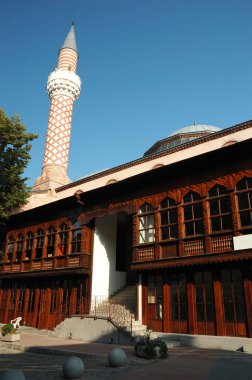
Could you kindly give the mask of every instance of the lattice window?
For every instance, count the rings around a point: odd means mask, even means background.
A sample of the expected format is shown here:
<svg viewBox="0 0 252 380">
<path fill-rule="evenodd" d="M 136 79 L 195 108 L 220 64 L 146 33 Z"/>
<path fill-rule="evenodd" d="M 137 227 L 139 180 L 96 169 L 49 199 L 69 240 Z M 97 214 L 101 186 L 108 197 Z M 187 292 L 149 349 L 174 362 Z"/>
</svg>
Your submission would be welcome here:
<svg viewBox="0 0 252 380">
<path fill-rule="evenodd" d="M 252 226 L 252 178 L 246 177 L 245 177 L 240 181 L 238 182 L 236 186 L 237 196 L 239 215 L 240 228 L 241 227 L 243 227 Z"/>
<path fill-rule="evenodd" d="M 163 240 L 174 239 L 178 238 L 178 214 L 175 200 L 171 198 L 167 197 L 160 204 L 160 210 L 161 232 L 161 239 Z"/>
<path fill-rule="evenodd" d="M 208 200 L 210 216 L 211 230 L 213 232 L 228 230 L 232 229 L 232 217 L 230 197 L 227 190 L 224 186 L 217 184 L 211 188 L 208 192 Z"/>
<path fill-rule="evenodd" d="M 185 235 L 188 236 L 199 235 L 204 233 L 203 219 L 202 202 L 202 201 L 199 194 L 191 191 L 185 195 L 183 201 L 184 211 L 184 215 Z"/>
<path fill-rule="evenodd" d="M 138 213 L 139 223 L 139 243 L 143 243 L 154 242 L 155 240 L 154 218 L 154 211 L 152 205 L 148 203 L 144 203 L 140 208 Z"/>
</svg>

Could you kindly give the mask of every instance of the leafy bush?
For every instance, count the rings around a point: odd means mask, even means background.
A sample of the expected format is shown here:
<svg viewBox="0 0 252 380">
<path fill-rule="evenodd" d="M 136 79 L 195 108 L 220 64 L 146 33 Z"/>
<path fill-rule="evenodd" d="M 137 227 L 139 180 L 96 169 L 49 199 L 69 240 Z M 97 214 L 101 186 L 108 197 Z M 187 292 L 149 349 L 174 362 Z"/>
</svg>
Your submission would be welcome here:
<svg viewBox="0 0 252 380">
<path fill-rule="evenodd" d="M 151 340 L 150 337 L 142 337 L 136 342 L 135 346 L 135 350 L 138 355 L 138 351 L 142 353 L 143 352 L 145 357 L 148 359 L 152 359 L 157 357 L 157 354 L 156 347 L 160 347 L 159 355 L 160 353 L 160 358 L 167 358 L 168 354 L 168 349 L 166 344 L 162 339 L 158 338 Z"/>
<path fill-rule="evenodd" d="M 9 323 L 5 325 L 4 325 L 1 330 L 2 337 L 3 336 L 4 336 L 8 334 L 14 334 L 16 331 L 16 329 L 15 329 L 13 324 Z"/>
</svg>

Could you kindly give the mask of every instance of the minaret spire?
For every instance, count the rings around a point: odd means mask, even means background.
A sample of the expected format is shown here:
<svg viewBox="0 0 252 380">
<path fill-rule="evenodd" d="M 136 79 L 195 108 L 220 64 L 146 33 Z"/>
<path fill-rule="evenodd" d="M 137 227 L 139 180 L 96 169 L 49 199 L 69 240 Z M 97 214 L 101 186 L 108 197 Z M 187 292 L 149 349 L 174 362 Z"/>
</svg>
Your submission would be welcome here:
<svg viewBox="0 0 252 380">
<path fill-rule="evenodd" d="M 75 50 L 78 54 L 77 48 L 75 35 L 74 28 L 74 21 L 72 21 L 72 25 L 68 34 L 65 40 L 63 46 L 62 44 L 62 49 L 67 48 L 69 48 Z"/>
<path fill-rule="evenodd" d="M 70 30 L 59 53 L 58 64 L 57 68 L 49 75 L 47 83 L 47 92 L 51 100 L 44 156 L 42 174 L 35 182 L 33 191 L 53 189 L 59 186 L 69 183 L 68 172 L 68 161 L 71 129 L 73 106 L 74 101 L 80 96 L 81 81 L 76 71 L 78 55 L 73 22 Z"/>
</svg>

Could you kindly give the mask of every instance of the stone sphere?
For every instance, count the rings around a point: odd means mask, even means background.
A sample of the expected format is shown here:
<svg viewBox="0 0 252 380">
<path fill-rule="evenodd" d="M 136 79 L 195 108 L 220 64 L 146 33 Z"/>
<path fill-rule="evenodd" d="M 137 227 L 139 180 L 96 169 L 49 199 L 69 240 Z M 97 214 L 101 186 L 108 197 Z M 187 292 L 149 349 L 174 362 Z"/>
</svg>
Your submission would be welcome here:
<svg viewBox="0 0 252 380">
<path fill-rule="evenodd" d="M 2 375 L 1 380 L 25 380 L 25 377 L 23 373 L 20 369 L 9 369 Z"/>
<path fill-rule="evenodd" d="M 122 366 L 126 364 L 126 356 L 125 351 L 120 348 L 114 348 L 109 352 L 108 357 L 108 359 L 110 366 L 114 367 L 118 367 Z"/>
<path fill-rule="evenodd" d="M 73 356 L 66 358 L 66 359 L 63 364 L 63 374 L 66 379 L 73 379 L 81 377 L 84 371 L 84 364 L 82 360 L 78 357 L 74 356 Z"/>
</svg>

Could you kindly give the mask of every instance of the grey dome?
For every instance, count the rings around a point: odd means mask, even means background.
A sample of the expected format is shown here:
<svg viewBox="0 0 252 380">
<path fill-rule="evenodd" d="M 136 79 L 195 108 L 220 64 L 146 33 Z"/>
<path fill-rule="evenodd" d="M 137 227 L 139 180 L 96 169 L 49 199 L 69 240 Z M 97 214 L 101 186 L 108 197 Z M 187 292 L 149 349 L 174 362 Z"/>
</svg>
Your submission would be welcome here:
<svg viewBox="0 0 252 380">
<path fill-rule="evenodd" d="M 208 125 L 194 124 L 196 125 L 191 125 L 177 130 L 168 136 L 173 136 L 178 134 L 195 133 L 202 133 L 200 132 L 209 133 L 213 133 L 221 130 L 222 129 L 214 126 Z"/>
<path fill-rule="evenodd" d="M 220 131 L 222 129 L 217 127 L 209 125 L 194 124 L 177 130 L 170 134 L 166 139 L 159 141 L 152 146 L 149 150 L 144 153 L 144 156 L 146 156 L 167 150 L 171 148 L 177 147 L 181 145 L 189 142 L 196 139 L 201 138 L 209 134 L 215 133 Z"/>
</svg>

